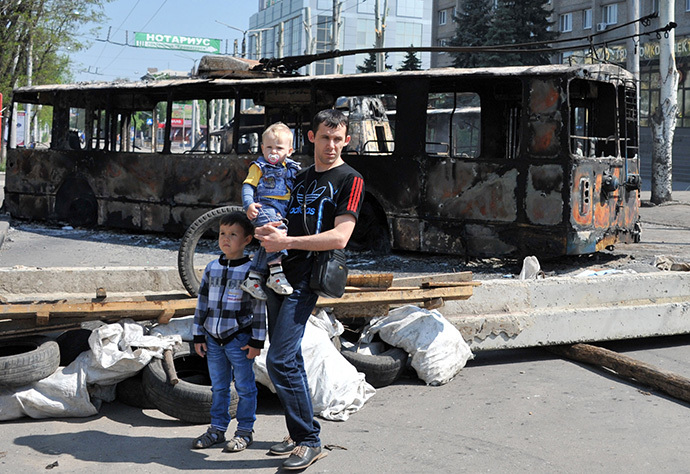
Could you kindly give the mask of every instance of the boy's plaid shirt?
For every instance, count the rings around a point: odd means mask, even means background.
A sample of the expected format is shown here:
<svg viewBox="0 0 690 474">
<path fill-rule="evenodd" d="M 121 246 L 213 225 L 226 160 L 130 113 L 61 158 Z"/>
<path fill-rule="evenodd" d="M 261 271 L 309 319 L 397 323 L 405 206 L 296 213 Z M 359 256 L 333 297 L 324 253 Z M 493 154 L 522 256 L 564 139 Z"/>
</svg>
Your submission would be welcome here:
<svg viewBox="0 0 690 474">
<path fill-rule="evenodd" d="M 225 339 L 241 329 L 251 327 L 251 337 L 249 345 L 256 348 L 263 348 L 267 331 L 265 302 L 253 298 L 239 287 L 246 277 L 252 262 L 247 256 L 237 260 L 228 261 L 223 255 L 207 265 L 202 278 L 194 318 L 193 334 L 196 342 L 203 342 L 203 336 L 211 336 L 217 339 Z"/>
</svg>

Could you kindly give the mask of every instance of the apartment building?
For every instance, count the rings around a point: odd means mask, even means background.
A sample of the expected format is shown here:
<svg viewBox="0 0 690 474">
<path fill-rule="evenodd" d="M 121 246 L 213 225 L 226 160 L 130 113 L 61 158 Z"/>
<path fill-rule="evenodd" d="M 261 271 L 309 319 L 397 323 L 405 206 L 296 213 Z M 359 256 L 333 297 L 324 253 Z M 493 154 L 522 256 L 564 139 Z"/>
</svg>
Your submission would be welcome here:
<svg viewBox="0 0 690 474">
<path fill-rule="evenodd" d="M 432 20 L 432 46 L 436 46 L 441 47 L 450 45 L 450 42 L 455 35 L 456 31 L 456 24 L 454 20 L 461 0 L 434 0 Z M 454 58 L 450 53 L 431 53 L 431 68 L 452 67 Z"/>
<path fill-rule="evenodd" d="M 329 51 L 335 48 L 341 50 L 366 49 L 374 46 L 376 39 L 376 29 L 375 0 L 259 0 L 259 11 L 250 17 L 248 36 L 248 58 L 294 56 Z M 380 18 L 384 20 L 384 3 L 387 8 L 383 25 L 384 47 L 430 46 L 432 35 L 432 0 L 380 0 Z M 357 66 L 363 64 L 368 55 L 362 54 L 317 62 L 310 68 L 305 68 L 300 72 L 313 74 L 346 73 L 355 73 Z M 386 61 L 393 69 L 397 69 L 405 59 L 405 53 L 390 53 Z M 418 54 L 424 70 L 430 67 L 430 53 Z M 333 19 L 338 18 L 337 39 L 333 41 Z"/>
</svg>

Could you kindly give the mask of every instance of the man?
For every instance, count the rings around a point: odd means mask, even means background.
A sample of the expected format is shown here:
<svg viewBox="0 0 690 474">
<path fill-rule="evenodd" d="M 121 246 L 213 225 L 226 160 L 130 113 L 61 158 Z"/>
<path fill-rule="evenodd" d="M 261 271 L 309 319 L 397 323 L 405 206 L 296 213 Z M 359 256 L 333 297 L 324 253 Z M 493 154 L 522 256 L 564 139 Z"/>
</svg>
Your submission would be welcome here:
<svg viewBox="0 0 690 474">
<path fill-rule="evenodd" d="M 283 464 L 284 469 L 304 469 L 323 456 L 319 437 L 320 425 L 314 418 L 310 392 L 301 351 L 301 343 L 307 321 L 316 304 L 318 296 L 310 290 L 309 285 L 314 251 L 324 251 L 344 248 L 353 232 L 363 199 L 364 187 L 362 176 L 342 160 L 341 151 L 351 141 L 347 131 L 347 119 L 339 110 L 329 109 L 319 112 L 313 119 L 308 138 L 314 145 L 314 165 L 298 173 L 288 208 L 288 229 L 286 233 L 269 224 L 256 229 L 256 235 L 268 253 L 288 249 L 288 256 L 283 263 L 285 273 L 294 290 L 292 294 L 282 297 L 268 290 L 269 350 L 267 356 L 267 369 L 284 409 L 289 436 L 269 449 L 275 455 L 291 454 Z"/>
</svg>

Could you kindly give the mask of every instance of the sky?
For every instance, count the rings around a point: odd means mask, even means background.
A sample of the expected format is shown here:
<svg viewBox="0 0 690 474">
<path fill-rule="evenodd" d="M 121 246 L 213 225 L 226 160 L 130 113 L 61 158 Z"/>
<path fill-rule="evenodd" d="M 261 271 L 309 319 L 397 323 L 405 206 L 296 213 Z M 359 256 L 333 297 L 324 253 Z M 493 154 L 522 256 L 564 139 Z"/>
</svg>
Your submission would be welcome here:
<svg viewBox="0 0 690 474">
<path fill-rule="evenodd" d="M 107 18 L 100 24 L 90 23 L 78 37 L 79 42 L 90 47 L 70 54 L 74 81 L 111 81 L 119 78 L 137 80 L 146 73 L 148 68 L 171 69 L 178 71 L 190 71 L 204 54 L 191 51 L 174 51 L 126 46 L 120 44 L 134 44 L 134 32 L 221 39 L 221 52 L 225 53 L 226 41 L 229 55 L 233 53 L 233 40 L 238 39 L 241 46 L 242 33 L 224 25 L 229 25 L 244 31 L 248 29 L 249 17 L 258 11 L 258 0 L 113 0 L 105 5 L 104 11 Z M 95 36 L 87 31 L 93 27 L 101 28 Z M 102 41 L 107 39 L 110 28 L 110 42 Z"/>
</svg>

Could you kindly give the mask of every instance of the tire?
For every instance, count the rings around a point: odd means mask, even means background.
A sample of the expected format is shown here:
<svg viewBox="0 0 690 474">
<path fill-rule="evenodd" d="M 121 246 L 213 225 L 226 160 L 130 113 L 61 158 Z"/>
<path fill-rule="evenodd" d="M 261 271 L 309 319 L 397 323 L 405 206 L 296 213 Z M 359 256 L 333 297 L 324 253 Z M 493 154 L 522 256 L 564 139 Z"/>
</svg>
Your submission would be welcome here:
<svg viewBox="0 0 690 474">
<path fill-rule="evenodd" d="M 195 220 L 186 231 L 183 236 L 178 253 L 178 271 L 183 284 L 190 295 L 194 297 L 198 296 L 198 291 L 200 284 L 200 279 L 198 274 L 195 269 L 195 257 L 200 239 L 206 234 L 213 231 L 217 238 L 218 226 L 219 222 L 222 216 L 233 211 L 244 211 L 240 206 L 225 206 L 208 211 Z M 216 242 L 214 241 L 215 248 L 212 252 L 216 258 L 219 252 Z"/>
<path fill-rule="evenodd" d="M 383 210 L 373 199 L 368 199 L 363 203 L 358 220 L 348 245 L 348 249 L 358 251 L 370 251 L 376 254 L 384 255 L 390 253 L 391 249 L 391 239 L 386 216 Z"/>
<path fill-rule="evenodd" d="M 118 400 L 127 405 L 143 409 L 155 409 L 157 408 L 148 398 L 145 393 L 142 380 L 143 376 L 142 370 L 135 375 L 124 380 L 118 383 L 116 387 L 116 395 Z"/>
<path fill-rule="evenodd" d="M 51 375 L 58 369 L 60 359 L 59 346 L 55 341 L 43 336 L 36 336 L 5 341 L 0 341 L 0 386 L 22 386 L 38 381 Z"/>
<path fill-rule="evenodd" d="M 55 339 L 59 347 L 60 360 L 59 365 L 62 366 L 67 366 L 75 360 L 82 352 L 90 350 L 88 340 L 92 332 L 91 330 L 85 329 L 76 329 L 72 330 L 69 330 L 61 334 Z"/>
<path fill-rule="evenodd" d="M 375 388 L 383 387 L 391 384 L 398 380 L 406 368 L 408 356 L 407 352 L 402 349 L 396 347 L 392 347 L 379 355 L 369 355 L 357 353 L 346 349 L 341 350 L 341 354 L 349 362 L 360 372 L 364 373 L 367 382 Z"/>
<path fill-rule="evenodd" d="M 158 410 L 170 416 L 186 422 L 197 424 L 207 424 L 211 422 L 210 411 L 212 399 L 211 383 L 206 360 L 198 356 L 194 351 L 192 343 L 184 342 L 173 349 L 173 358 L 179 381 L 175 386 L 168 383 L 166 374 L 163 367 L 162 359 L 154 359 L 144 368 L 142 382 L 145 394 Z M 229 411 L 232 418 L 236 415 L 238 397 L 233 387 L 231 391 L 231 400 Z"/>
</svg>

